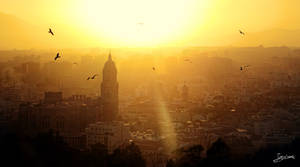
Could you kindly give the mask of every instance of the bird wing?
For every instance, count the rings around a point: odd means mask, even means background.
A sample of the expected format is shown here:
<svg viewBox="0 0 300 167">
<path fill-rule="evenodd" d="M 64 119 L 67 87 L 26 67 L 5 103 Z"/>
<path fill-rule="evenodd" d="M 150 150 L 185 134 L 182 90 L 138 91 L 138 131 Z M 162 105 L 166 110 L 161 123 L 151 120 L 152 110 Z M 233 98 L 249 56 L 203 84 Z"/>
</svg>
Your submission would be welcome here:
<svg viewBox="0 0 300 167">
<path fill-rule="evenodd" d="M 49 29 L 48 33 L 52 34 L 53 36 L 54 34 L 50 28 Z"/>
<path fill-rule="evenodd" d="M 55 58 L 55 60 L 59 58 L 60 57 L 58 52 Z"/>
</svg>

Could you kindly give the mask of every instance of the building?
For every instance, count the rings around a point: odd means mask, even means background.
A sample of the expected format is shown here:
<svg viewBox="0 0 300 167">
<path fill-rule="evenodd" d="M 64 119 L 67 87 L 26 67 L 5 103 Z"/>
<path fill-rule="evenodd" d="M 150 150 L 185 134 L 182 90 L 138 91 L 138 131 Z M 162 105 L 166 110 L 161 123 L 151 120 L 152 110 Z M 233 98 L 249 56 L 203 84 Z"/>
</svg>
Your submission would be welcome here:
<svg viewBox="0 0 300 167">
<path fill-rule="evenodd" d="M 103 79 L 101 85 L 101 98 L 103 99 L 102 103 L 103 107 L 103 121 L 113 121 L 116 117 L 118 113 L 119 100 L 118 99 L 118 88 L 119 86 L 117 80 L 117 70 L 114 61 L 112 60 L 111 53 L 110 53 L 107 61 L 104 66 L 103 71 Z"/>
<path fill-rule="evenodd" d="M 105 144 L 111 152 L 122 143 L 129 141 L 129 129 L 121 123 L 115 121 L 118 113 L 118 108 L 119 104 L 118 99 L 118 92 L 117 71 L 115 64 L 112 60 L 110 53 L 108 59 L 103 68 L 103 80 L 101 86 L 101 98 L 96 98 L 94 99 L 88 98 L 84 95 L 74 95 L 68 99 L 64 99 L 62 92 L 45 92 L 44 99 L 38 103 L 24 103 L 19 106 L 19 114 L 18 116 L 20 128 L 27 134 L 32 135 L 42 132 L 46 132 L 52 130 L 58 133 L 63 139 L 67 143 L 71 146 L 77 148 L 89 147 L 94 144 L 99 143 Z"/>
<path fill-rule="evenodd" d="M 130 135 L 129 131 L 129 127 L 124 125 L 122 122 L 117 122 L 116 117 L 118 113 L 118 108 L 119 104 L 118 99 L 118 89 L 117 74 L 117 70 L 115 64 L 112 60 L 111 54 L 110 53 L 108 59 L 104 66 L 103 71 L 103 80 L 101 84 L 102 114 L 102 121 L 97 123 L 89 124 L 85 130 L 87 145 L 88 149 L 93 145 L 99 143 L 104 144 L 107 148 L 109 152 L 111 152 L 118 147 L 124 143 L 129 142 Z"/>
<path fill-rule="evenodd" d="M 133 141 L 140 149 L 143 157 L 145 158 L 147 167 L 165 167 L 168 159 L 168 155 L 164 153 L 164 149 L 163 142 L 165 141 L 159 140 L 153 140 L 142 139 L 138 140 L 135 140 Z"/>
<path fill-rule="evenodd" d="M 106 146 L 109 152 L 111 152 L 117 148 L 124 143 L 130 142 L 129 141 L 130 135 L 129 131 L 129 127 L 124 125 L 122 122 L 110 121 L 111 122 L 105 121 L 107 122 L 99 122 L 92 124 L 91 124 L 85 129 L 85 133 L 87 138 L 87 147 L 89 148 L 93 145 L 99 143 L 100 143 Z"/>
<path fill-rule="evenodd" d="M 291 143 L 294 139 L 294 137 L 293 136 L 288 134 L 286 130 L 282 129 L 277 129 L 279 130 L 275 129 L 277 130 L 272 130 L 271 133 L 269 133 L 265 135 L 262 138 L 262 142 L 263 140 L 264 144 L 269 145 L 283 145 Z"/>
<path fill-rule="evenodd" d="M 18 118 L 19 126 L 26 134 L 33 135 L 40 132 L 46 132 L 50 130 L 54 130 L 55 132 L 59 132 L 62 137 L 65 134 L 77 134 L 84 131 L 88 124 L 93 123 L 100 121 L 102 113 L 101 108 L 101 101 L 98 99 L 89 99 L 82 95 L 75 95 L 68 99 L 62 99 L 62 92 L 46 92 L 45 95 L 44 100 L 38 103 L 31 103 L 29 102 L 20 104 L 19 109 Z"/>
<path fill-rule="evenodd" d="M 44 102 L 48 104 L 52 104 L 61 103 L 63 99 L 62 92 L 45 92 L 45 95 Z"/>
<path fill-rule="evenodd" d="M 73 147 L 71 148 L 84 149 L 86 148 L 86 142 L 87 144 L 86 139 L 87 139 L 85 133 L 73 133 L 69 134 L 63 134 L 62 138 L 64 142 L 68 144 L 68 146 Z"/>
</svg>

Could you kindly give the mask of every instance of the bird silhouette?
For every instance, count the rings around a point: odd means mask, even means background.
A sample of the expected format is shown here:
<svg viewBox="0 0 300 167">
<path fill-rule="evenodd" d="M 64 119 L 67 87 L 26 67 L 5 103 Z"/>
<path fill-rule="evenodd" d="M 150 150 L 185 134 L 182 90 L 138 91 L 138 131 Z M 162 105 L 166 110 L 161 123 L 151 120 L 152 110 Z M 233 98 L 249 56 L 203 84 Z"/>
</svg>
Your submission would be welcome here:
<svg viewBox="0 0 300 167">
<path fill-rule="evenodd" d="M 77 65 L 79 64 L 75 62 L 73 64 Z"/>
<path fill-rule="evenodd" d="M 54 59 L 55 61 L 59 58 L 61 58 L 61 57 L 58 52 L 56 56 Z"/>
<path fill-rule="evenodd" d="M 155 67 L 152 67 L 152 70 L 155 71 L 156 70 Z"/>
<path fill-rule="evenodd" d="M 243 31 L 239 30 L 239 33 L 244 36 L 245 34 Z"/>
<path fill-rule="evenodd" d="M 98 76 L 98 74 L 96 74 L 92 76 L 91 79 L 95 79 L 96 76 Z"/>
<path fill-rule="evenodd" d="M 54 34 L 51 28 L 50 27 L 48 33 L 50 33 L 53 37 L 54 35 Z"/>
<path fill-rule="evenodd" d="M 241 66 L 240 69 L 241 71 L 246 69 L 247 68 L 251 66 L 249 65 L 244 65 L 246 66 Z"/>
<path fill-rule="evenodd" d="M 94 74 L 94 75 L 87 78 L 87 80 L 95 79 L 96 77 L 97 75 L 98 77 L 98 74 Z"/>
</svg>

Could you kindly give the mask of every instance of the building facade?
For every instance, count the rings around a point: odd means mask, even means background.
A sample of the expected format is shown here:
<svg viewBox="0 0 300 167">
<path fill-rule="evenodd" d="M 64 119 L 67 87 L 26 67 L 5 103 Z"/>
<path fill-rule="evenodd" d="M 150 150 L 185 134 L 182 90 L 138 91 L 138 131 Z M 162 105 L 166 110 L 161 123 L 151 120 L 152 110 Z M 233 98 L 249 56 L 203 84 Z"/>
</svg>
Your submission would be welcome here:
<svg viewBox="0 0 300 167">
<path fill-rule="evenodd" d="M 105 121 L 107 122 L 99 122 L 92 124 L 91 124 L 86 128 L 85 132 L 87 139 L 87 146 L 89 149 L 92 145 L 100 143 L 106 146 L 109 152 L 111 152 L 117 148 L 124 143 L 128 143 L 130 138 L 129 127 L 126 126 L 121 122 L 112 121 L 114 122 L 109 122 Z"/>
<path fill-rule="evenodd" d="M 117 81 L 117 70 L 114 62 L 112 58 L 110 53 L 107 61 L 104 66 L 103 71 L 103 79 L 101 85 L 101 94 L 103 110 L 103 121 L 113 121 L 116 117 L 118 113 L 119 100 L 118 99 L 118 89 L 119 85 Z"/>
</svg>

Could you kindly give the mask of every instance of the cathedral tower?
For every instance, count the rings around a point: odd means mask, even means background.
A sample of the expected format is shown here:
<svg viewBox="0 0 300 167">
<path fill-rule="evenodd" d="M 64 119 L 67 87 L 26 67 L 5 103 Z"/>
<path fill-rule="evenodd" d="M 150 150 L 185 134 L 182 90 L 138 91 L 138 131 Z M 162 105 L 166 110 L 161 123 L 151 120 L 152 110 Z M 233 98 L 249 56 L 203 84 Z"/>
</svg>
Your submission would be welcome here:
<svg viewBox="0 0 300 167">
<path fill-rule="evenodd" d="M 112 121 L 115 119 L 118 112 L 118 102 L 119 104 L 118 95 L 118 85 L 119 87 L 117 80 L 117 70 L 114 61 L 112 61 L 111 53 L 109 53 L 109 55 L 108 59 L 105 64 L 103 70 L 103 79 L 101 85 L 101 98 L 103 102 L 103 121 Z"/>
</svg>

